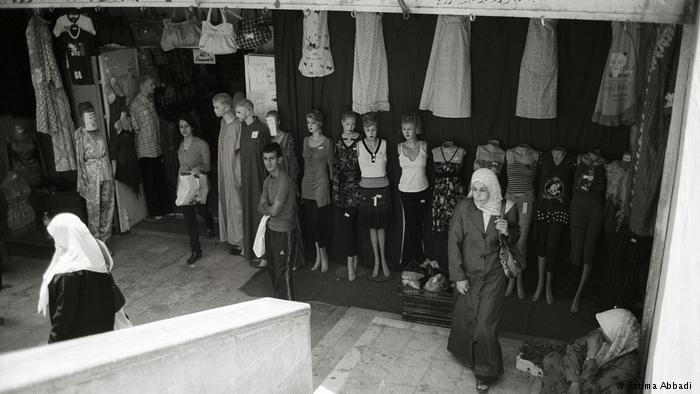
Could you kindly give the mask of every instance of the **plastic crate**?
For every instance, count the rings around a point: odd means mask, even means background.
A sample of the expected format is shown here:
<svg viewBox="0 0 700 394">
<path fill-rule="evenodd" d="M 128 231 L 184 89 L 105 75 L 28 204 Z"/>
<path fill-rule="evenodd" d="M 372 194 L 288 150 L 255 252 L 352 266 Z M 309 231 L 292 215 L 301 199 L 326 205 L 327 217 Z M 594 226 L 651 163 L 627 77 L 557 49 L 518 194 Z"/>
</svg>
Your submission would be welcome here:
<svg viewBox="0 0 700 394">
<path fill-rule="evenodd" d="M 432 292 L 404 287 L 401 292 L 402 294 L 402 320 L 412 322 L 443 327 L 451 327 L 454 307 L 454 294 L 445 292 Z"/>
</svg>

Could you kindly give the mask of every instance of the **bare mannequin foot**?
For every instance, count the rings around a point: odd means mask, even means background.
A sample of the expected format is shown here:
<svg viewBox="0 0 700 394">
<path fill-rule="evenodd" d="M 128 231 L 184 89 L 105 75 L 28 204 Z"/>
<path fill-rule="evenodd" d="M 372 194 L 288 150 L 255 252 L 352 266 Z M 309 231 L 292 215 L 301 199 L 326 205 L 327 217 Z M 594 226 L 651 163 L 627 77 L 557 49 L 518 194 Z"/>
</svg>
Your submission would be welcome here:
<svg viewBox="0 0 700 394">
<path fill-rule="evenodd" d="M 546 300 L 549 305 L 553 304 L 554 302 L 553 294 L 551 288 L 548 288 L 546 291 Z"/>
<path fill-rule="evenodd" d="M 541 296 L 543 291 L 542 287 L 538 287 L 535 293 L 532 298 L 532 302 L 536 302 L 539 300 Z"/>
</svg>

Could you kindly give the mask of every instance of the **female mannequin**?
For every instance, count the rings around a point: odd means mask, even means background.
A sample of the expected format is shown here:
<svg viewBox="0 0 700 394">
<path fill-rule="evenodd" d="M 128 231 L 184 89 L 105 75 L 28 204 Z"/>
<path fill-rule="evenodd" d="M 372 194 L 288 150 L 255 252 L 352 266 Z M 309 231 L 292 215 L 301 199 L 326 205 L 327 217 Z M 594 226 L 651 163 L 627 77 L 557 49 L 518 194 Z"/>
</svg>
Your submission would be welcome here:
<svg viewBox="0 0 700 394">
<path fill-rule="evenodd" d="M 435 178 L 433 186 L 432 199 L 432 230 L 434 233 L 448 230 L 454 208 L 461 199 L 465 198 L 467 194 L 464 184 L 464 176 L 463 159 L 465 155 L 465 150 L 457 146 L 451 141 L 445 141 L 442 145 L 432 149 L 431 156 L 434 164 Z"/>
<path fill-rule="evenodd" d="M 606 188 L 606 160 L 601 156 L 599 151 L 595 151 L 579 155 L 574 180 L 574 190 L 571 205 L 571 257 L 573 265 L 578 267 L 583 260 L 583 269 L 578 288 L 571 307 L 570 312 L 576 314 L 579 310 L 580 298 L 591 271 L 593 256 L 603 224 L 604 199 Z"/>
<path fill-rule="evenodd" d="M 332 171 L 333 152 L 330 139 L 323 135 L 322 127 L 324 119 L 323 114 L 314 108 L 307 115 L 307 125 L 310 136 L 305 137 L 303 145 L 303 153 L 305 168 L 302 181 L 301 190 L 302 203 L 306 208 L 309 223 L 313 223 L 313 234 L 316 250 L 316 258 L 315 263 L 311 270 L 321 269 L 324 274 L 328 269 L 327 239 L 330 202 L 330 180 L 329 175 Z"/>
<path fill-rule="evenodd" d="M 398 145 L 398 158 L 401 169 L 401 178 L 398 186 L 404 215 L 403 247 L 401 260 L 403 264 L 414 262 L 422 262 L 425 258 L 423 245 L 424 225 L 426 214 L 426 209 L 429 203 L 429 185 L 426 170 L 426 166 L 428 157 L 427 142 L 418 140 L 417 135 L 422 133 L 420 117 L 414 113 L 403 114 L 401 126 L 403 134 L 406 141 Z"/>
<path fill-rule="evenodd" d="M 348 280 L 354 281 L 358 270 L 357 247 L 356 235 L 357 231 L 358 208 L 360 200 L 360 184 L 361 177 L 358 159 L 358 153 L 360 145 L 360 134 L 355 131 L 356 120 L 357 114 L 351 111 L 344 111 L 341 116 L 343 131 L 334 148 L 334 158 L 332 183 L 333 189 L 333 199 L 336 209 L 336 217 L 342 229 L 336 244 L 342 250 L 338 251 L 347 257 Z"/>
<path fill-rule="evenodd" d="M 473 169 L 475 170 L 481 168 L 488 168 L 495 172 L 499 176 L 504 166 L 506 153 L 501 147 L 498 140 L 491 139 L 486 145 L 479 145 L 477 148 L 476 157 Z"/>
<path fill-rule="evenodd" d="M 31 190 L 26 181 L 15 172 L 10 171 L 5 179 L 0 186 L 0 192 L 4 198 L 7 210 L 5 215 L 8 232 L 12 236 L 22 236 L 34 230 L 36 222 L 36 216 L 35 212 L 29 203 L 29 197 Z"/>
<path fill-rule="evenodd" d="M 536 217 L 538 258 L 538 284 L 532 302 L 538 301 L 545 287 L 545 271 L 546 273 L 546 297 L 549 304 L 554 302 L 552 290 L 552 276 L 555 266 L 557 255 L 558 245 L 566 226 L 569 222 L 569 214 L 573 176 L 576 165 L 576 157 L 568 152 L 563 148 L 558 147 L 543 155 L 541 170 Z"/>
<path fill-rule="evenodd" d="M 378 137 L 379 128 L 378 115 L 374 112 L 370 112 L 363 115 L 363 124 L 365 135 L 359 148 L 358 159 L 362 177 L 360 183 L 360 190 L 361 198 L 359 208 L 359 216 L 361 227 L 369 230 L 371 242 L 374 254 L 374 265 L 372 278 L 378 278 L 380 263 L 385 278 L 389 278 L 391 274 L 386 260 L 385 247 L 385 228 L 389 225 L 390 213 L 390 193 L 389 182 L 386 171 L 387 156 L 386 151 L 386 141 Z"/>
<path fill-rule="evenodd" d="M 95 110 L 91 102 L 83 102 L 78 106 L 81 117 L 81 127 L 75 130 L 74 134 L 78 172 L 77 191 L 86 201 L 88 220 L 88 227 L 95 238 L 105 242 L 110 238 L 114 211 L 114 180 L 110 161 L 108 156 L 106 143 L 97 126 Z"/>
<path fill-rule="evenodd" d="M 507 175 L 507 186 L 505 198 L 511 201 L 515 202 L 519 217 L 520 237 L 517 243 L 517 247 L 523 260 L 521 262 L 523 269 L 526 267 L 528 234 L 534 211 L 533 206 L 536 194 L 535 189 L 535 180 L 539 164 L 540 153 L 526 145 L 519 145 L 506 151 Z M 522 273 L 517 279 L 510 278 L 505 296 L 509 296 L 512 292 L 516 281 L 517 285 L 518 298 L 523 299 L 525 295 L 522 277 Z"/>
</svg>

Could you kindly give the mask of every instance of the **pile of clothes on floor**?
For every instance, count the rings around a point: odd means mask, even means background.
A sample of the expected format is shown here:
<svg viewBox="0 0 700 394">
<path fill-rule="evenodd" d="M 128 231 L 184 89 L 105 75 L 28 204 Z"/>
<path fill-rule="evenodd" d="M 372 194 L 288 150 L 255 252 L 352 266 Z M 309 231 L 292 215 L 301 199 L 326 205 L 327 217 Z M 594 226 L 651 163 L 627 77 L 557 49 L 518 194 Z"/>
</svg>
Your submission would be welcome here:
<svg viewBox="0 0 700 394">
<path fill-rule="evenodd" d="M 421 263 L 413 261 L 408 263 L 405 270 L 402 273 L 401 279 L 402 287 L 402 293 L 406 290 L 412 289 L 420 291 L 420 289 L 431 292 L 451 292 L 450 283 L 445 276 L 440 271 L 437 261 L 427 259 Z"/>
</svg>

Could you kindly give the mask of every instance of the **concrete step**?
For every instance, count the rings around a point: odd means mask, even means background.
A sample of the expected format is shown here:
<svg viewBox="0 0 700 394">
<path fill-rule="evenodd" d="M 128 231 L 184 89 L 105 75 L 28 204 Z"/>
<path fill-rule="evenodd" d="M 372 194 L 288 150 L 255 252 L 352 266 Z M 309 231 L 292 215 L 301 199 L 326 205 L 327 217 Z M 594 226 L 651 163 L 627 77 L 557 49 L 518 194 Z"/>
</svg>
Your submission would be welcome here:
<svg viewBox="0 0 700 394">
<path fill-rule="evenodd" d="M 314 380 L 315 394 L 336 393 L 476 393 L 474 374 L 447 351 L 449 329 L 401 321 L 399 315 L 379 316 L 377 312 L 351 308 L 346 314 L 313 350 Z M 515 358 L 522 340 L 500 337 L 505 365 L 505 372 L 502 378 L 491 387 L 490 393 L 540 393 L 541 379 L 515 369 Z"/>
</svg>

